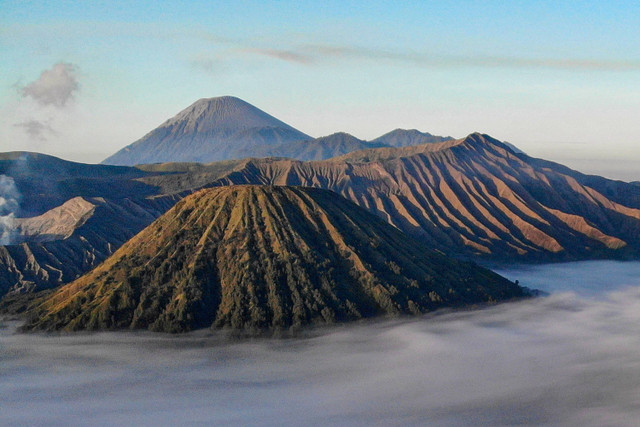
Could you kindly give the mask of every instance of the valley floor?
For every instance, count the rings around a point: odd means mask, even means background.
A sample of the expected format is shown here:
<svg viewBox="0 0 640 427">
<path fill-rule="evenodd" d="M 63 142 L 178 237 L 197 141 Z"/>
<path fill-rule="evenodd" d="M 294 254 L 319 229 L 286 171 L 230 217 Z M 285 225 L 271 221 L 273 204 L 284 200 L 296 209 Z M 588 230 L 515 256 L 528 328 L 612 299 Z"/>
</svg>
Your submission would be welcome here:
<svg viewBox="0 0 640 427">
<path fill-rule="evenodd" d="M 499 272 L 525 286 L 551 292 L 549 297 L 499 305 L 484 310 L 444 313 L 413 320 L 370 322 L 324 329 L 299 339 L 230 341 L 219 334 L 197 333 L 179 337 L 146 333 L 112 333 L 45 336 L 15 334 L 16 323 L 6 322 L 0 330 L 0 394 L 2 398 L 1 425 L 178 425 L 204 424 L 229 425 L 425 425 L 636 425 L 640 415 L 640 335 L 640 262 L 591 261 L 575 263 L 527 266 L 506 269 Z"/>
</svg>

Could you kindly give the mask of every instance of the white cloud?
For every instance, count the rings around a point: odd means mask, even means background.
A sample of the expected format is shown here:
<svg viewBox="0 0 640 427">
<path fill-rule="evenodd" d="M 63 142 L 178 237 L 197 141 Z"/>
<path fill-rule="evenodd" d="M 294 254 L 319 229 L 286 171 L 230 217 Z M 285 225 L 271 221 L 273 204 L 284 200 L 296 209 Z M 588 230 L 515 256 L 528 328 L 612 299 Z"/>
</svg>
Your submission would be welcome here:
<svg viewBox="0 0 640 427">
<path fill-rule="evenodd" d="M 50 69 L 42 71 L 38 79 L 21 88 L 20 91 L 23 97 L 30 97 L 41 105 L 51 105 L 60 108 L 64 107 L 73 99 L 75 94 L 80 88 L 77 76 L 78 67 L 72 63 L 59 62 Z"/>
<path fill-rule="evenodd" d="M 80 85 L 78 73 L 79 67 L 73 63 L 61 61 L 42 71 L 37 79 L 24 85 L 20 84 L 14 85 L 19 96 L 15 101 L 5 104 L 0 111 L 0 139 L 4 140 L 0 150 L 41 150 L 45 141 L 48 147 L 55 143 L 56 139 L 68 141 L 68 131 L 77 126 L 77 119 L 78 111 L 75 100 L 80 90 Z"/>
</svg>

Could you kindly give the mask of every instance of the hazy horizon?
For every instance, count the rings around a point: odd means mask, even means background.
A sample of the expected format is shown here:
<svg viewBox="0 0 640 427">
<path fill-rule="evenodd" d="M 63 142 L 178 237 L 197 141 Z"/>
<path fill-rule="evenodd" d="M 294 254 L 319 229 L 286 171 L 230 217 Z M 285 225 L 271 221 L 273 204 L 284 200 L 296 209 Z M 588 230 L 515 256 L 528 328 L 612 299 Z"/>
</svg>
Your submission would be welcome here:
<svg viewBox="0 0 640 427">
<path fill-rule="evenodd" d="M 483 2 L 407 2 L 399 5 L 382 2 L 242 2 L 177 2 L 37 3 L 9 0 L 0 2 L 0 54 L 4 59 L 0 65 L 0 151 L 28 150 L 47 153 L 78 161 L 98 162 L 139 138 L 201 97 L 236 95 L 315 138 L 341 131 L 369 140 L 396 128 L 408 128 L 461 138 L 475 130 L 512 143 L 533 156 L 563 163 L 585 172 L 629 180 L 640 179 L 633 167 L 640 159 L 640 125 L 636 117 L 640 107 L 640 59 L 636 48 L 640 39 L 640 5 L 634 2 L 564 4 Z"/>
</svg>

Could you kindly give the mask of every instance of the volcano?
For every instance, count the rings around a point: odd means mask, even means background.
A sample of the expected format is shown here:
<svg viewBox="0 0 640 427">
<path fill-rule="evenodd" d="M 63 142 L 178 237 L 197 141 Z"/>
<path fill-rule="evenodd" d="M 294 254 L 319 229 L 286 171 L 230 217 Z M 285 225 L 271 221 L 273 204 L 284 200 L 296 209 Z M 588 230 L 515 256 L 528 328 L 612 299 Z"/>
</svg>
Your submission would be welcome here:
<svg viewBox="0 0 640 427">
<path fill-rule="evenodd" d="M 207 327 L 226 327 L 243 330 L 279 329 L 313 324 L 340 322 L 383 315 L 418 314 L 444 307 L 458 307 L 499 301 L 523 296 L 523 289 L 498 275 L 473 263 L 458 261 L 436 252 L 362 208 L 331 191 L 311 188 L 268 186 L 230 186 L 199 191 L 184 199 L 126 244 L 93 271 L 47 296 L 38 304 L 25 330 L 84 330 L 147 329 L 166 332 L 180 332 Z"/>
<path fill-rule="evenodd" d="M 169 162 L 209 162 L 246 157 L 255 149 L 280 145 L 285 143 L 312 139 L 312 138 L 248 103 L 238 98 L 230 96 L 200 99 L 135 142 L 106 159 L 102 163 L 112 165 L 128 165 Z"/>
</svg>

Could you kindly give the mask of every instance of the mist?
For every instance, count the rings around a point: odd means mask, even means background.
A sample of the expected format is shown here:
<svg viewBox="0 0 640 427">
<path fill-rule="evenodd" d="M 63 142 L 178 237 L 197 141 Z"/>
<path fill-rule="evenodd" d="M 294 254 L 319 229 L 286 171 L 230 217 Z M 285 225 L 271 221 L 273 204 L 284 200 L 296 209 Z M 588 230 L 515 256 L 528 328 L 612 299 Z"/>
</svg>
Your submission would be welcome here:
<svg viewBox="0 0 640 427">
<path fill-rule="evenodd" d="M 19 204 L 18 200 L 20 196 L 19 192 L 12 177 L 0 173 L 0 245 L 7 245 L 12 243 L 15 230 L 15 223 L 14 219 L 19 208 Z"/>
<path fill-rule="evenodd" d="M 636 425 L 640 415 L 640 262 L 599 261 L 502 269 L 501 273 L 525 285 L 551 292 L 551 296 L 475 310 L 438 313 L 420 318 L 376 321 L 318 329 L 298 338 L 234 340 L 221 333 L 199 332 L 180 337 L 145 333 L 112 333 L 69 335 L 26 335 L 14 333 L 17 323 L 8 321 L 0 331 L 0 392 L 2 396 L 2 425 L 302 425 L 581 425 Z"/>
</svg>

